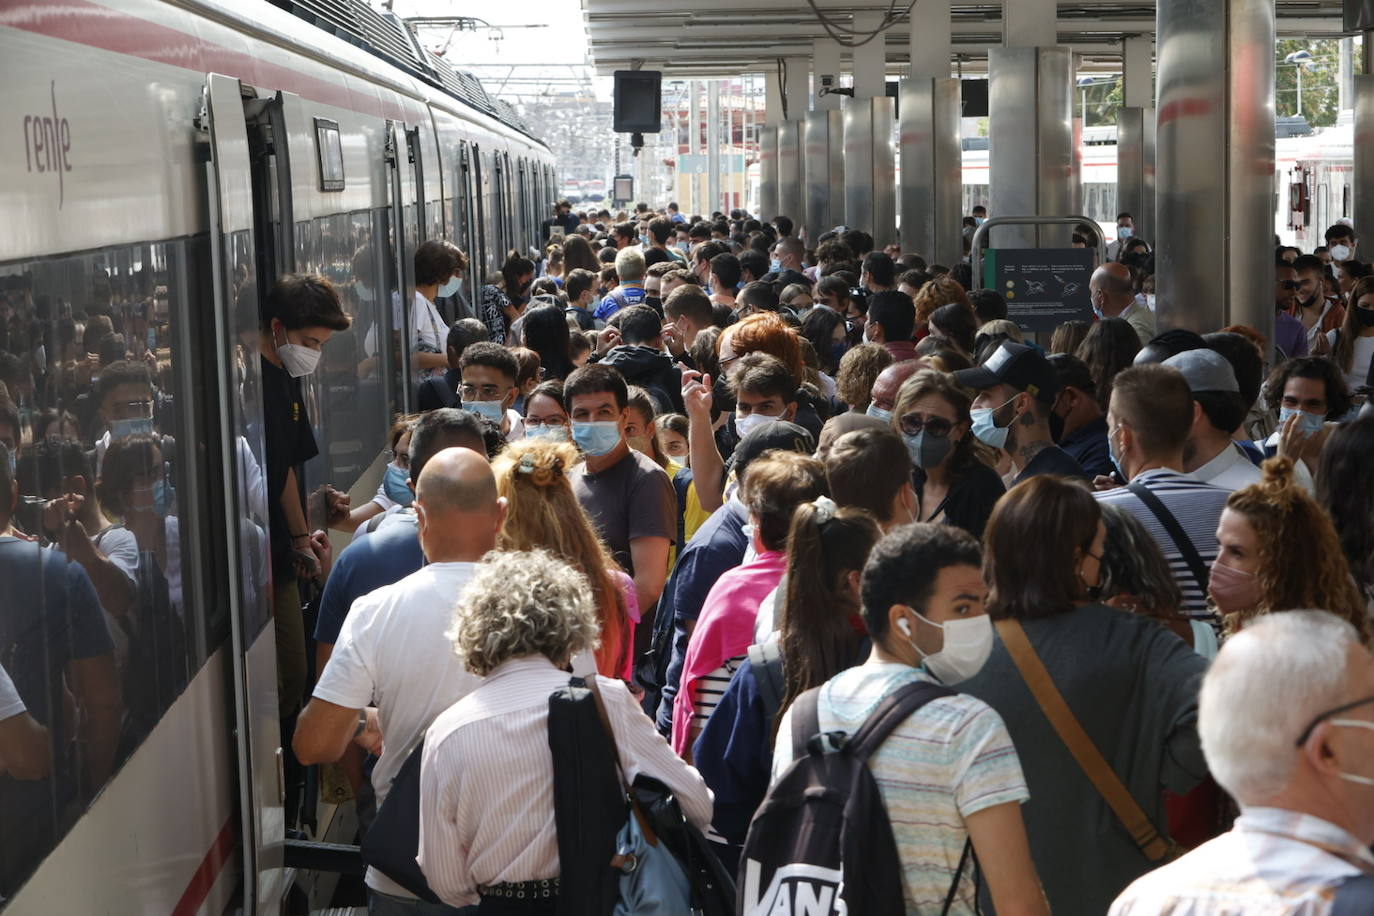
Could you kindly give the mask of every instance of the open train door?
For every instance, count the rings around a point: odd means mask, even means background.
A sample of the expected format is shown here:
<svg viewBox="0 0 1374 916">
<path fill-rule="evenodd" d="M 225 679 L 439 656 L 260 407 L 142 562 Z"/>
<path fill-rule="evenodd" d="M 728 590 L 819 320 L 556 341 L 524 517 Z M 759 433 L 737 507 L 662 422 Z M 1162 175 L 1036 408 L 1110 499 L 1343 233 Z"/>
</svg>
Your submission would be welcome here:
<svg viewBox="0 0 1374 916">
<path fill-rule="evenodd" d="M 422 159 L 417 128 L 408 128 L 401 122 L 387 121 L 385 153 L 389 173 L 390 223 L 392 230 L 389 242 L 401 304 L 400 313 L 401 340 L 407 343 L 399 348 L 399 364 L 402 368 L 401 391 L 407 413 L 413 408 L 415 369 L 412 365 L 410 341 L 413 330 L 411 319 L 413 298 L 415 294 L 414 253 L 424 239 L 424 197 L 422 187 Z"/>
<path fill-rule="evenodd" d="M 207 80 L 200 126 L 208 135 L 208 178 L 213 274 L 219 422 L 217 457 L 222 466 L 226 566 L 219 572 L 231 614 L 235 716 L 238 762 L 244 913 L 276 913 L 283 893 L 284 797 L 274 629 L 272 625 L 265 457 L 258 350 L 258 287 L 250 151 L 244 103 L 245 92 L 238 79 L 211 73 Z"/>
</svg>

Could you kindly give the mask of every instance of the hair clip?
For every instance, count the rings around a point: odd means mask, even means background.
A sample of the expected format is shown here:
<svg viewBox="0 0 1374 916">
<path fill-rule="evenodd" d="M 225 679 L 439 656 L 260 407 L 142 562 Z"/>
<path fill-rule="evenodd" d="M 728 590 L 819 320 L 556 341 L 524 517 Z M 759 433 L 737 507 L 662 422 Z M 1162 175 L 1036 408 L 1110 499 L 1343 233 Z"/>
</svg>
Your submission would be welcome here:
<svg viewBox="0 0 1374 916">
<path fill-rule="evenodd" d="M 833 519 L 835 513 L 838 507 L 832 499 L 826 496 L 819 496 L 812 503 L 816 513 L 816 521 L 819 526 Z"/>
<path fill-rule="evenodd" d="M 535 470 L 535 464 L 533 455 L 529 452 L 521 456 L 518 468 L 518 471 L 523 474 L 533 474 Z"/>
</svg>

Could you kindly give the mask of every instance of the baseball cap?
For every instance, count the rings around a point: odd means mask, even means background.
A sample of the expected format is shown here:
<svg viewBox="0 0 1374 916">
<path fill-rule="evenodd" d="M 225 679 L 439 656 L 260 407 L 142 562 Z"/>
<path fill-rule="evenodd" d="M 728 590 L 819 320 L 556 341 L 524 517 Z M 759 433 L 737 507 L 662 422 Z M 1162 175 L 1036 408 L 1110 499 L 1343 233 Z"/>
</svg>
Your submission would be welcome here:
<svg viewBox="0 0 1374 916">
<path fill-rule="evenodd" d="M 1042 351 L 1035 347 L 1004 340 L 983 365 L 954 372 L 954 377 L 959 383 L 975 390 L 981 390 L 1004 384 L 1029 393 L 1043 402 L 1051 403 L 1058 391 L 1058 380 L 1055 371 Z"/>
<path fill-rule="evenodd" d="M 768 451 L 775 450 L 791 451 L 809 455 L 815 453 L 815 439 L 808 430 L 790 421 L 774 420 L 762 424 L 748 433 L 735 448 L 730 460 L 729 470 L 737 477 L 741 477 L 748 463 Z"/>
<path fill-rule="evenodd" d="M 1239 388 L 1233 367 L 1220 353 L 1210 349 L 1196 349 L 1183 352 L 1163 361 L 1162 365 L 1176 369 L 1182 374 L 1193 393 L 1216 391 L 1239 393 Z"/>
</svg>

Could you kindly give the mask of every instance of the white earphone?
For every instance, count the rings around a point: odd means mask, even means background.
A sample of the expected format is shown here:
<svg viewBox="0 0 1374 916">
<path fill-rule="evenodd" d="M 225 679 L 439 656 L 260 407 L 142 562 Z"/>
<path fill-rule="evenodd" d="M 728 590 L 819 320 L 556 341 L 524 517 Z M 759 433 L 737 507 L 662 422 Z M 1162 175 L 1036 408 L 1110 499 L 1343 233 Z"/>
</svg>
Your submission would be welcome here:
<svg viewBox="0 0 1374 916">
<path fill-rule="evenodd" d="M 896 625 L 906 637 L 911 637 L 910 627 L 910 623 L 908 619 L 903 617 L 896 620 Z"/>
</svg>

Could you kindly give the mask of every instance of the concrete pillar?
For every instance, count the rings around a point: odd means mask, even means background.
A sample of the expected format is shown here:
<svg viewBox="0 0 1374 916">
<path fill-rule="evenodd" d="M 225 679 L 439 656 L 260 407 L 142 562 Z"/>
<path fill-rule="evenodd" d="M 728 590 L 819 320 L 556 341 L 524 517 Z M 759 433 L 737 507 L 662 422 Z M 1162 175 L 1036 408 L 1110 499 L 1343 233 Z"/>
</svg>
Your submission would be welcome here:
<svg viewBox="0 0 1374 916">
<path fill-rule="evenodd" d="M 769 70 L 764 73 L 765 85 L 765 125 L 776 125 L 782 118 L 782 88 L 779 76 L 775 71 Z"/>
<path fill-rule="evenodd" d="M 1066 216 L 1078 213 L 1081 194 L 1078 159 L 1074 141 L 1074 92 L 1072 54 L 1067 48 L 1045 47 L 989 48 L 990 216 Z M 1068 247 L 1070 230 L 1066 228 L 1004 227 L 993 230 L 992 247 Z M 1008 3 L 1003 7 L 1005 12 L 1018 4 Z"/>
<path fill-rule="evenodd" d="M 885 47 L 883 35 L 852 51 L 854 96 L 843 103 L 845 176 L 845 225 L 861 229 L 873 235 L 876 250 L 896 241 L 895 155 L 892 141 L 895 113 L 894 100 L 885 96 Z M 863 36 L 878 28 L 883 15 L 878 11 L 856 11 L 853 15 L 854 30 Z"/>
<path fill-rule="evenodd" d="M 693 79 L 689 85 L 689 130 L 688 153 L 695 155 L 701 154 L 701 83 Z M 689 206 L 694 213 L 703 213 L 703 175 L 696 171 L 691 177 L 691 192 L 689 196 Z"/>
<path fill-rule="evenodd" d="M 860 47 L 853 48 L 852 55 L 854 99 L 882 97 L 885 93 L 885 63 L 884 38 L 880 36 Z M 882 16 L 881 11 L 854 11 L 853 16 L 853 27 L 858 34 L 867 35 L 881 24 Z"/>
<path fill-rule="evenodd" d="M 786 58 L 785 63 L 784 89 L 786 96 L 786 111 L 785 116 L 786 120 L 802 121 L 810 105 L 810 62 L 804 58 Z"/>
<path fill-rule="evenodd" d="M 839 88 L 842 69 L 841 47 L 838 42 L 832 39 L 815 39 L 812 46 L 812 62 L 811 71 L 813 86 L 813 111 L 840 111 L 842 95 L 834 94 L 821 94 L 822 89 L 828 84 L 831 88 Z"/>
<path fill-rule="evenodd" d="M 1118 155 L 1117 212 L 1131 212 L 1135 226 L 1135 234 L 1153 244 L 1155 240 L 1154 188 L 1155 154 L 1155 121 L 1153 67 L 1153 41 L 1148 35 L 1124 39 L 1123 44 L 1123 107 L 1118 110 Z"/>
<path fill-rule="evenodd" d="M 962 159 L 960 139 L 960 80 L 950 77 L 951 31 L 949 0 L 925 0 L 921 15 L 913 19 L 910 30 L 910 76 L 900 82 L 899 150 L 901 165 L 900 210 L 903 251 L 919 253 L 929 261 L 950 264 L 961 259 Z"/>
<path fill-rule="evenodd" d="M 1179 326 L 1204 333 L 1232 323 L 1248 324 L 1273 341 L 1274 311 L 1269 291 L 1272 278 L 1275 62 L 1275 9 L 1273 0 L 1157 0 L 1158 83 L 1157 136 L 1157 311 L 1160 329 Z"/>
<path fill-rule="evenodd" d="M 707 212 L 713 212 L 721 208 L 721 182 L 720 177 L 721 160 L 720 156 L 721 146 L 720 80 L 711 80 L 708 84 L 707 136 L 706 136 L 708 171 L 708 201 Z"/>
<path fill-rule="evenodd" d="M 1367 70 L 1364 74 L 1352 75 L 1354 119 L 1353 147 L 1352 218 L 1361 235 L 1370 227 L 1374 227 L 1374 75 Z M 1361 240 L 1357 256 L 1362 260 L 1369 258 L 1374 250 L 1374 241 Z M 1365 36 L 1366 48 L 1371 45 L 1371 37 Z"/>
<path fill-rule="evenodd" d="M 778 125 L 769 124 L 762 127 L 759 132 L 760 156 L 760 181 L 759 218 L 765 220 L 777 215 L 779 204 L 778 153 Z"/>
<path fill-rule="evenodd" d="M 1003 0 L 1002 7 L 1004 45 L 1010 47 L 1051 47 L 1058 44 L 1057 29 L 1057 3 L 1053 0 Z"/>
<path fill-rule="evenodd" d="M 1150 36 L 1135 36 L 1123 39 L 1123 107 L 1136 108 L 1154 108 L 1153 58 L 1154 52 L 1154 42 Z"/>
</svg>

